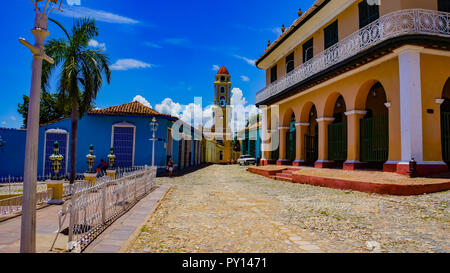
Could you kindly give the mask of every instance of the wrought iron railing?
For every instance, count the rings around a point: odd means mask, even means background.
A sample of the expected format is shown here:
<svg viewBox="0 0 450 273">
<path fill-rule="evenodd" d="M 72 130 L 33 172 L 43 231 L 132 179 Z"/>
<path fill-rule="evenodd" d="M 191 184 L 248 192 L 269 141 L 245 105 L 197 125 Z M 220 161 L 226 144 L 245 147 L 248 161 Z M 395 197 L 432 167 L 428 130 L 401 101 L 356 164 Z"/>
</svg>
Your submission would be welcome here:
<svg viewBox="0 0 450 273">
<path fill-rule="evenodd" d="M 72 199 L 67 212 L 69 220 L 68 232 L 69 238 L 68 247 L 70 251 L 80 252 L 91 242 L 108 226 L 127 211 L 155 187 L 156 173 L 156 167 L 137 167 L 120 170 L 117 173 L 116 179 L 112 180 L 107 176 L 103 176 L 97 179 L 95 186 L 90 186 L 85 183 L 77 183 L 73 189 Z M 62 210 L 59 215 L 63 215 L 66 213 Z"/>
<path fill-rule="evenodd" d="M 256 94 L 256 102 L 260 103 L 271 97 L 275 96 L 281 92 L 310 77 L 376 45 L 386 40 L 400 36 L 412 34 L 425 34 L 450 36 L 450 13 L 430 10 L 416 9 L 397 11 L 386 15 L 382 17 L 354 33 L 339 42 L 303 64 L 299 66 L 282 78 L 263 89 Z"/>
</svg>

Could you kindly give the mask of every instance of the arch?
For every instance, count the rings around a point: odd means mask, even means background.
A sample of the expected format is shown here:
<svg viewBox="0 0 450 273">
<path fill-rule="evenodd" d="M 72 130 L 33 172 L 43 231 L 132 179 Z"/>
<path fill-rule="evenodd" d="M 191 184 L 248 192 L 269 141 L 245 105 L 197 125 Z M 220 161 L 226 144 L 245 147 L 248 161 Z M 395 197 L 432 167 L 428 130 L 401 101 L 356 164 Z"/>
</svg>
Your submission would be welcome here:
<svg viewBox="0 0 450 273">
<path fill-rule="evenodd" d="M 383 86 L 380 82 L 375 82 L 369 90 L 368 94 L 366 95 L 366 99 L 364 104 L 364 108 L 367 112 L 365 116 L 365 118 L 367 118 L 380 115 L 388 115 L 388 110 L 386 106 L 385 108 L 385 103 L 387 102 L 387 98 L 385 90 Z"/>
<path fill-rule="evenodd" d="M 310 118 L 310 112 L 313 106 L 315 107 L 314 103 L 310 101 L 307 101 L 302 107 L 300 113 L 299 121 L 302 123 L 308 123 Z"/>
<path fill-rule="evenodd" d="M 353 107 L 353 109 L 358 110 L 362 110 L 366 109 L 366 105 L 367 97 L 374 85 L 379 84 L 383 87 L 386 99 L 386 101 L 389 101 L 389 95 L 385 87 L 386 86 L 382 81 L 374 79 L 370 79 L 363 83 L 360 87 L 358 91 L 354 100 Z"/>
<path fill-rule="evenodd" d="M 334 105 L 333 114 L 332 116 L 334 119 L 333 123 L 337 123 L 344 122 L 347 120 L 345 113 L 347 110 L 346 104 L 344 99 L 342 95 L 340 95 L 336 100 L 335 104 Z"/>
<path fill-rule="evenodd" d="M 304 137 L 305 149 L 305 165 L 313 165 L 318 159 L 318 125 L 317 120 L 318 116 L 316 107 L 313 103 L 306 105 L 303 110 L 309 109 L 305 117 L 305 122 L 309 124 L 306 133 Z"/>
<path fill-rule="evenodd" d="M 441 117 L 441 144 L 443 161 L 449 164 L 450 162 L 450 76 L 445 83 L 443 87 L 442 93 L 442 97 L 443 101 L 440 107 Z"/>
<path fill-rule="evenodd" d="M 442 94 L 442 98 L 449 99 L 450 99 L 450 76 L 446 81 L 443 88 Z"/>
<path fill-rule="evenodd" d="M 389 148 L 389 113 L 388 108 L 384 105 L 387 101 L 387 95 L 383 85 L 378 81 L 371 81 L 364 83 L 357 97 L 357 104 L 359 109 L 365 109 L 366 113 L 360 122 L 360 160 L 371 164 L 371 168 L 381 169 L 383 166 L 382 164 L 388 160 Z M 366 85 L 371 83 L 371 86 Z"/>
<path fill-rule="evenodd" d="M 295 117 L 295 113 L 293 109 L 291 108 L 289 108 L 285 111 L 284 111 L 280 124 L 280 126 L 287 127 L 290 125 L 291 119 L 294 114 L 294 119 Z"/>
<path fill-rule="evenodd" d="M 334 117 L 333 123 L 328 125 L 328 159 L 336 162 L 340 166 L 343 162 L 347 160 L 347 117 L 345 113 L 347 109 L 344 97 L 338 92 L 334 92 L 329 96 L 325 106 L 326 106 L 324 110 L 325 117 Z"/>
<path fill-rule="evenodd" d="M 342 98 L 343 101 L 346 106 L 346 100 L 342 94 L 338 92 L 332 92 L 327 98 L 325 102 L 325 103 L 322 115 L 324 117 L 333 117 L 334 112 L 335 114 L 335 109 L 336 103 L 339 98 Z"/>
</svg>

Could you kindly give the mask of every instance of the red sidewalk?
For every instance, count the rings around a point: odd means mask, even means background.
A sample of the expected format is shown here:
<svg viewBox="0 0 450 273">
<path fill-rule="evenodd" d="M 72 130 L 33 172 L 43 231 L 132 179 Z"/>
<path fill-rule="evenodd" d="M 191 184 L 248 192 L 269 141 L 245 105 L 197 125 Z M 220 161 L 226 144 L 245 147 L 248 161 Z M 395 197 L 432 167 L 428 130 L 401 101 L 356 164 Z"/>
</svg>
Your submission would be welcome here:
<svg viewBox="0 0 450 273">
<path fill-rule="evenodd" d="M 279 180 L 325 187 L 346 190 L 352 190 L 371 193 L 408 196 L 409 195 L 417 195 L 448 190 L 450 189 L 450 178 L 410 178 L 398 174 L 376 171 L 352 171 L 332 169 L 319 169 L 304 167 L 299 168 L 280 166 L 264 166 L 260 167 L 250 167 L 247 171 L 274 179 Z"/>
</svg>

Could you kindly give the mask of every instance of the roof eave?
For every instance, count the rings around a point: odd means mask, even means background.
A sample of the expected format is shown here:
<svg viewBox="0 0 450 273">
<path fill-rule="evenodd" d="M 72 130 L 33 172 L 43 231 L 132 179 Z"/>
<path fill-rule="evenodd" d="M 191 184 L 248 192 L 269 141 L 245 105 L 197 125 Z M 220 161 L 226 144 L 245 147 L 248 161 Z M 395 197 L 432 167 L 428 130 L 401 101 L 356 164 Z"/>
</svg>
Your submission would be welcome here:
<svg viewBox="0 0 450 273">
<path fill-rule="evenodd" d="M 264 68 L 259 67 L 259 64 L 266 58 L 296 31 L 307 22 L 318 12 L 326 5 L 332 0 L 324 0 L 321 4 L 317 5 L 315 4 L 307 11 L 308 15 L 300 22 L 284 35 L 279 41 L 275 41 L 272 47 L 267 50 L 255 63 L 256 67 L 262 69 Z"/>
</svg>

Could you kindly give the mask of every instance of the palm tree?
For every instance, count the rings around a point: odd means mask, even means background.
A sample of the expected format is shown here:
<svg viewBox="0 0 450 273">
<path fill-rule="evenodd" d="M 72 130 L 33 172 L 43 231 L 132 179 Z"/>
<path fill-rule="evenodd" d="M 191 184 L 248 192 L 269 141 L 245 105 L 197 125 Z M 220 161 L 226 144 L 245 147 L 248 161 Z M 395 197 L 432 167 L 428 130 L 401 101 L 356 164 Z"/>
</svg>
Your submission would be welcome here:
<svg viewBox="0 0 450 273">
<path fill-rule="evenodd" d="M 55 60 L 54 65 L 44 63 L 42 77 L 42 88 L 45 93 L 49 87 L 50 77 L 55 68 L 60 67 L 58 92 L 59 98 L 64 105 L 70 104 L 71 108 L 71 124 L 70 147 L 70 183 L 73 184 L 76 176 L 76 160 L 77 140 L 78 118 L 81 118 L 91 107 L 103 83 L 103 76 L 105 76 L 109 85 L 111 73 L 109 66 L 109 57 L 100 49 L 91 49 L 88 45 L 89 41 L 98 35 L 98 29 L 95 24 L 95 19 L 83 18 L 75 21 L 73 26 L 71 36 L 60 24 L 53 20 L 51 20 L 59 25 L 66 34 L 67 39 L 51 39 L 46 44 L 46 53 Z"/>
</svg>

